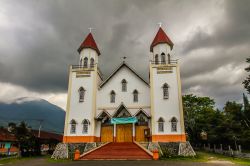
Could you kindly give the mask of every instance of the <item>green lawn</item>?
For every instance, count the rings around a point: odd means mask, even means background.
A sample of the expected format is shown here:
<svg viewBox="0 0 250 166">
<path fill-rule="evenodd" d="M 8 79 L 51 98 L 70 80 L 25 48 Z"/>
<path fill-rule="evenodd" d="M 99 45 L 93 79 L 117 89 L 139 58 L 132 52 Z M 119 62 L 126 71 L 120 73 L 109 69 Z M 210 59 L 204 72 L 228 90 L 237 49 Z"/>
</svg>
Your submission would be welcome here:
<svg viewBox="0 0 250 166">
<path fill-rule="evenodd" d="M 174 161 L 179 162 L 177 161 L 198 162 L 202 162 L 219 161 L 229 161 L 236 164 L 247 165 L 249 165 L 250 166 L 250 159 L 242 159 L 230 157 L 218 154 L 210 153 L 202 151 L 198 151 L 197 154 L 197 156 L 193 157 L 176 157 L 162 158 L 162 160 L 169 161 Z M 42 157 L 29 157 L 19 158 L 12 158 L 0 159 L 0 164 L 14 163 L 19 162 L 21 163 L 31 159 L 42 158 L 46 159 L 44 160 L 42 160 L 46 163 L 57 163 L 74 162 L 71 160 L 61 160 L 63 159 L 55 160 L 50 158 L 50 156 L 44 156 Z"/>
<path fill-rule="evenodd" d="M 18 157 L 14 158 L 1 158 L 0 160 L 0 164 L 6 164 L 18 162 L 28 160 L 33 158 L 35 157 L 26 157 L 20 158 L 22 157 Z"/>
<path fill-rule="evenodd" d="M 198 156 L 192 157 L 177 157 L 163 158 L 163 160 L 178 161 L 183 161 L 200 162 L 218 161 L 229 161 L 236 164 L 246 165 L 250 165 L 250 159 L 243 159 L 230 157 L 218 154 L 211 153 L 202 151 L 196 151 L 197 155 Z"/>
</svg>

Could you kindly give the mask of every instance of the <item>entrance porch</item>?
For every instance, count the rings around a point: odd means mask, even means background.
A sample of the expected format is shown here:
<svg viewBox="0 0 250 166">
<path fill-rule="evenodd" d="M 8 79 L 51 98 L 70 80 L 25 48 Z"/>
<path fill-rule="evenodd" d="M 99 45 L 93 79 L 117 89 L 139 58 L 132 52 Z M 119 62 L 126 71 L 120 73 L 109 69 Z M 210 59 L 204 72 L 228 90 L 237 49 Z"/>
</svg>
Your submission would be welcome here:
<svg viewBox="0 0 250 166">
<path fill-rule="evenodd" d="M 125 106 L 121 105 L 117 110 L 113 116 L 111 116 L 108 112 L 104 111 L 97 117 L 97 120 L 101 121 L 100 132 L 100 141 L 103 142 L 131 142 L 135 141 L 140 142 L 145 142 L 150 141 L 150 134 L 149 121 L 150 117 L 142 110 L 140 108 L 137 113 L 132 116 L 130 112 L 127 110 Z"/>
</svg>

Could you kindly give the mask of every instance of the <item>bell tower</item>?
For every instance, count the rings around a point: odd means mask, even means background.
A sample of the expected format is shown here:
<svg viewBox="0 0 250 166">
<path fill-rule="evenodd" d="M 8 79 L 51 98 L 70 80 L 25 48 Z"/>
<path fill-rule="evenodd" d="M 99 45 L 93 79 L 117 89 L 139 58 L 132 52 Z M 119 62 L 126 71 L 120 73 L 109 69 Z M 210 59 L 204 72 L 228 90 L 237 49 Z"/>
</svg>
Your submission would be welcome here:
<svg viewBox="0 0 250 166">
<path fill-rule="evenodd" d="M 78 64 L 70 66 L 69 76 L 68 91 L 67 105 L 66 109 L 65 126 L 64 133 L 63 142 L 68 143 L 90 142 L 94 142 L 98 141 L 96 137 L 95 129 L 96 123 L 95 125 L 96 103 L 97 87 L 102 78 L 97 66 L 98 64 L 98 56 L 100 56 L 100 52 L 95 41 L 91 32 L 85 37 L 85 40 L 81 44 L 78 49 L 79 56 L 79 60 Z"/>
<path fill-rule="evenodd" d="M 186 140 L 184 125 L 181 88 L 180 71 L 178 61 L 173 59 L 171 51 L 172 51 L 174 45 L 173 43 L 164 31 L 161 26 L 160 26 L 158 31 L 150 47 L 151 56 L 150 59 L 150 88 L 151 100 L 152 132 L 152 142 L 185 142 Z"/>
</svg>

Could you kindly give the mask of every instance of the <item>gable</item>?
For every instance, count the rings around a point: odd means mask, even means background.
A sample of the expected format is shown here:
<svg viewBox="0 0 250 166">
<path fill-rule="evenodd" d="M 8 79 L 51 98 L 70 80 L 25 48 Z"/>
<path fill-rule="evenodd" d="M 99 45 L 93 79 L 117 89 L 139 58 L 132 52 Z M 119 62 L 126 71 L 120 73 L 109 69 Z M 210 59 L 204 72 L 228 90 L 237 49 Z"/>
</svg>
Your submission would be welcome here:
<svg viewBox="0 0 250 166">
<path fill-rule="evenodd" d="M 132 106 L 130 105 L 137 106 L 141 105 L 146 106 L 150 105 L 150 90 L 149 85 L 145 82 L 133 72 L 125 65 L 123 65 L 116 70 L 115 71 L 112 76 L 111 76 L 100 86 L 99 87 L 97 93 L 97 103 L 98 107 L 104 107 L 102 108 L 113 107 L 117 107 L 123 102 L 125 105 Z M 138 94 L 138 101 L 134 103 L 133 97 L 133 93 L 135 89 L 137 90 Z M 114 92 L 115 96 L 115 102 L 111 102 L 111 92 Z M 125 78 L 126 82 L 126 89 L 124 92 L 123 89 L 122 83 Z"/>
<path fill-rule="evenodd" d="M 123 69 L 124 68 L 125 68 L 131 73 L 129 74 L 133 74 L 135 76 L 146 85 L 149 86 L 149 83 L 146 81 L 140 76 L 130 67 L 124 62 L 108 77 L 105 81 L 104 81 L 101 83 L 99 87 L 101 88 L 105 85 L 111 80 L 112 80 L 112 79 L 115 75 L 119 73 L 119 71 Z"/>
<path fill-rule="evenodd" d="M 131 117 L 132 115 L 131 114 L 123 104 L 117 109 L 117 110 L 113 116 L 113 117 L 117 118 L 121 118 L 122 116 L 122 118 L 127 117 Z"/>
</svg>

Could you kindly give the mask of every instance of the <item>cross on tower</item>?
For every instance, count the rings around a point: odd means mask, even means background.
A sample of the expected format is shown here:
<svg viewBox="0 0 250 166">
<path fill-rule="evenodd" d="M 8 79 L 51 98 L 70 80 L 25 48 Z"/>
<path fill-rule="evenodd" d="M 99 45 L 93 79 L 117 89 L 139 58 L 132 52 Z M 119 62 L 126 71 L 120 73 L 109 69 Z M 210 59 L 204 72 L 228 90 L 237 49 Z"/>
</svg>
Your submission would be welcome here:
<svg viewBox="0 0 250 166">
<path fill-rule="evenodd" d="M 92 30 L 96 29 L 94 28 L 90 28 L 92 27 L 88 28 L 90 33 L 92 32 Z"/>
<path fill-rule="evenodd" d="M 162 22 L 157 23 L 159 26 L 160 28 L 162 26 Z"/>
</svg>

